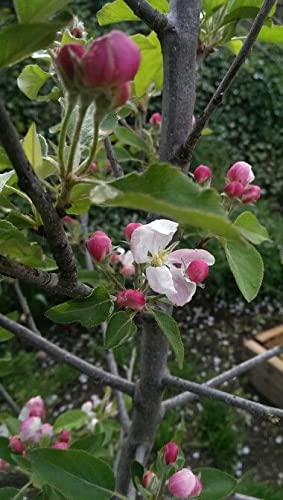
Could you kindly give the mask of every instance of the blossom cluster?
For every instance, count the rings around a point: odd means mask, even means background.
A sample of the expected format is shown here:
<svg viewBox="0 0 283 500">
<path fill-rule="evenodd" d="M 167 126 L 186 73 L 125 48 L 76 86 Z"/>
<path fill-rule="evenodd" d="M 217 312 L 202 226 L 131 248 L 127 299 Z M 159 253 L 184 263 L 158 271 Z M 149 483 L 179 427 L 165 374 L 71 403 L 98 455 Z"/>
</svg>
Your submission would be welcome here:
<svg viewBox="0 0 283 500">
<path fill-rule="evenodd" d="M 30 399 L 23 408 L 19 414 L 20 428 L 20 434 L 10 436 L 9 443 L 11 450 L 15 453 L 26 455 L 27 451 L 35 446 L 40 446 L 44 443 L 45 446 L 50 446 L 53 448 L 65 450 L 69 447 L 71 436 L 70 432 L 67 430 L 62 430 L 56 435 L 51 424 L 47 422 L 43 422 L 46 415 L 45 405 L 41 396 L 37 396 Z"/>
<path fill-rule="evenodd" d="M 254 203 L 261 197 L 261 189 L 258 185 L 252 184 L 255 178 L 251 165 L 243 161 L 238 161 L 229 168 L 226 175 L 227 179 L 227 183 L 224 187 L 223 192 L 231 199 L 235 199 L 245 204 Z M 195 180 L 198 184 L 206 186 L 210 184 L 212 176 L 212 172 L 209 166 L 203 165 L 199 165 L 195 170 L 193 174 Z"/>
<path fill-rule="evenodd" d="M 215 260 L 212 254 L 202 249 L 183 249 L 175 250 L 177 242 L 171 243 L 178 229 L 178 223 L 164 219 L 158 219 L 148 224 L 130 223 L 124 228 L 124 234 L 130 248 L 127 252 L 121 247 L 113 247 L 111 238 L 103 231 L 95 231 L 86 242 L 88 250 L 98 265 L 104 266 L 104 270 L 109 270 L 109 275 L 114 272 L 118 272 L 126 277 L 135 276 L 135 282 L 139 284 L 138 288 L 126 288 L 122 285 L 116 296 L 117 306 L 140 311 L 146 307 L 147 299 L 151 299 L 151 292 L 157 293 L 160 298 L 164 295 L 171 304 L 181 307 L 190 302 L 197 289 L 197 285 L 203 282 L 209 274 L 209 266 L 213 265 Z"/>
<path fill-rule="evenodd" d="M 79 94 L 84 98 L 89 99 L 93 98 L 103 100 L 102 105 L 114 108 L 122 105 L 130 98 L 130 83 L 133 79 L 139 67 L 140 61 L 140 51 L 136 44 L 126 35 L 120 31 L 115 30 L 93 41 L 88 48 L 78 43 L 70 43 L 63 46 L 58 53 L 56 60 L 56 65 L 66 88 L 71 94 Z"/>
<path fill-rule="evenodd" d="M 194 474 L 190 468 L 181 468 L 178 462 L 179 452 L 179 446 L 174 442 L 168 442 L 163 448 L 161 456 L 157 459 L 157 463 L 151 468 L 158 470 L 160 473 L 156 473 L 151 469 L 145 471 L 142 478 L 142 486 L 146 489 L 150 491 L 153 495 L 162 493 L 163 484 L 165 483 L 169 491 L 174 497 L 183 498 L 188 498 L 197 497 L 201 494 L 203 487 L 200 477 Z"/>
</svg>

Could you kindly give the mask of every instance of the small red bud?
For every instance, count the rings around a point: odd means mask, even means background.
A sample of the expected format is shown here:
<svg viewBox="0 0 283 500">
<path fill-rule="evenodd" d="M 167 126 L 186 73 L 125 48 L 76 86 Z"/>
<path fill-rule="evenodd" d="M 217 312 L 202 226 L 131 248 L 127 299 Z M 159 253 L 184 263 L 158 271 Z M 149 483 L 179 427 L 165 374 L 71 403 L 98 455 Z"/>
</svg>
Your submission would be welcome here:
<svg viewBox="0 0 283 500">
<path fill-rule="evenodd" d="M 76 74 L 79 70 L 80 63 L 85 51 L 82 45 L 73 43 L 71 43 L 63 46 L 60 50 L 56 59 L 56 64 L 59 70 L 67 89 L 71 90 L 75 90 L 75 86 Z"/>
<path fill-rule="evenodd" d="M 244 190 L 244 185 L 237 181 L 231 181 L 233 182 L 229 182 L 224 188 L 224 192 L 231 198 L 239 198 L 242 194 Z"/>
<path fill-rule="evenodd" d="M 59 441 L 62 442 L 69 443 L 71 434 L 70 431 L 66 430 L 62 430 L 59 435 Z"/>
<path fill-rule="evenodd" d="M 163 450 L 163 454 L 164 460 L 167 465 L 172 463 L 176 462 L 179 450 L 179 449 L 178 445 L 174 442 L 168 442 L 165 446 Z"/>
<path fill-rule="evenodd" d="M 123 105 L 129 100 L 131 92 L 131 85 L 129 81 L 124 83 L 120 86 L 113 89 L 112 96 L 113 94 L 112 103 L 112 108 L 114 108 L 119 107 Z"/>
<path fill-rule="evenodd" d="M 156 476 L 154 472 L 150 470 L 147 470 L 144 474 L 142 480 L 142 485 L 146 488 L 147 488 Z"/>
<path fill-rule="evenodd" d="M 104 260 L 111 252 L 112 246 L 112 242 L 105 232 L 101 231 L 96 231 L 87 241 L 86 243 L 88 250 L 92 256 L 95 260 L 100 261 Z"/>
<path fill-rule="evenodd" d="M 96 172 L 97 170 L 97 164 L 96 162 L 92 162 L 90 166 L 90 170 L 93 172 Z"/>
<path fill-rule="evenodd" d="M 246 204 L 255 202 L 256 201 L 260 198 L 261 194 L 261 189 L 259 186 L 255 185 L 251 185 L 246 187 L 242 195 L 242 202 Z"/>
<path fill-rule="evenodd" d="M 16 453 L 23 454 L 25 447 L 19 435 L 14 435 L 9 438 L 9 445 L 12 451 Z"/>
<path fill-rule="evenodd" d="M 244 186 L 248 185 L 248 184 L 254 180 L 254 176 L 251 165 L 243 161 L 238 161 L 240 162 L 237 162 L 231 166 L 227 173 L 227 178 L 230 182 L 234 182 L 235 181 L 240 183 Z"/>
<path fill-rule="evenodd" d="M 202 184 L 206 182 L 211 179 L 212 173 L 211 168 L 205 165 L 199 165 L 195 170 L 193 174 L 194 176 L 195 181 L 199 184 Z"/>
<path fill-rule="evenodd" d="M 69 446 L 68 443 L 61 441 L 57 441 L 59 442 L 55 442 L 52 446 L 52 448 L 57 449 L 63 450 L 67 450 Z"/>
<path fill-rule="evenodd" d="M 194 475 L 190 469 L 185 468 L 180 470 L 175 473 L 169 478 L 168 487 L 169 490 L 172 495 L 179 498 L 185 498 L 198 496 L 201 492 L 202 486 L 198 476 Z"/>
<path fill-rule="evenodd" d="M 131 238 L 132 235 L 135 230 L 143 225 L 143 224 L 136 222 L 138 223 L 136 223 L 132 222 L 134 223 L 129 223 L 124 229 L 124 234 L 127 241 L 130 242 Z"/>
<path fill-rule="evenodd" d="M 118 292 L 117 297 L 117 304 L 118 306 L 128 308 L 134 310 L 140 311 L 144 309 L 146 301 L 144 295 L 141 291 L 132 289 L 126 289 L 128 290 Z"/>
<path fill-rule="evenodd" d="M 196 283 L 200 283 L 204 281 L 207 277 L 209 273 L 209 267 L 207 263 L 203 260 L 199 259 L 201 260 L 196 260 L 191 262 L 188 266 L 186 270 L 186 273 L 190 280 L 191 281 Z"/>
<path fill-rule="evenodd" d="M 161 113 L 157 112 L 156 112 L 152 114 L 149 121 L 150 121 L 151 125 L 155 126 L 160 125 L 161 121 L 162 121 L 162 117 Z"/>
</svg>

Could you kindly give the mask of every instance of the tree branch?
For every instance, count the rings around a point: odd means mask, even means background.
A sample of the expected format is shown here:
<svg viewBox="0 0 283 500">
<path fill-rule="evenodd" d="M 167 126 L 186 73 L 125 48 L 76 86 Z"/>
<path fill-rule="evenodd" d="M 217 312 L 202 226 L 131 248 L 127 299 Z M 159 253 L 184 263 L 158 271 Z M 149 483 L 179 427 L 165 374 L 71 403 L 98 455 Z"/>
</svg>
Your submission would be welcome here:
<svg viewBox="0 0 283 500">
<path fill-rule="evenodd" d="M 114 392 L 117 401 L 117 405 L 120 423 L 125 434 L 127 434 L 128 433 L 131 422 L 129 418 L 128 414 L 123 397 L 122 393 L 119 391 L 115 390 Z M 114 355 L 112 351 L 107 352 L 107 360 L 109 369 L 111 373 L 115 376 L 119 376 L 117 365 Z"/>
<path fill-rule="evenodd" d="M 112 146 L 111 141 L 108 136 L 104 139 L 104 144 L 108 160 L 109 160 L 114 177 L 118 178 L 124 175 L 123 169 L 119 163 L 118 163 L 114 150 Z"/>
<path fill-rule="evenodd" d="M 188 390 L 202 397 L 222 401 L 230 406 L 242 409 L 258 417 L 266 418 L 277 423 L 277 417 L 282 418 L 283 416 L 283 410 L 277 408 L 271 407 L 242 398 L 210 387 L 176 377 L 171 376 L 167 376 L 162 380 L 165 386 L 175 387 L 179 389 Z"/>
<path fill-rule="evenodd" d="M 20 409 L 17 404 L 14 400 L 6 390 L 4 386 L 1 383 L 0 385 L 0 395 L 7 404 L 8 404 L 15 414 L 16 415 L 18 415 L 20 411 Z"/>
<path fill-rule="evenodd" d="M 221 374 L 216 376 L 209 380 L 203 385 L 211 387 L 216 387 L 219 385 L 247 372 L 255 367 L 260 364 L 274 357 L 283 353 L 283 344 L 282 346 L 278 346 L 266 351 L 263 347 L 261 353 L 224 372 Z M 189 392 L 185 392 L 176 396 L 166 400 L 163 404 L 163 411 L 167 412 L 172 409 L 174 409 L 178 406 L 184 405 L 191 401 L 198 399 L 196 395 Z"/>
<path fill-rule="evenodd" d="M 44 225 L 47 239 L 54 257 L 58 266 L 60 275 L 65 282 L 74 283 L 77 281 L 77 272 L 75 260 L 72 250 L 65 233 L 62 220 L 59 216 L 48 194 L 44 190 L 40 181 L 29 162 L 25 154 L 16 131 L 1 101 L 0 102 L 0 140 L 18 176 L 18 183 L 20 187 L 30 198 L 34 204 L 40 215 Z"/>
<path fill-rule="evenodd" d="M 163 32 L 159 36 L 162 49 L 164 74 L 164 82 L 162 106 L 162 123 L 160 145 L 160 155 L 161 161 L 171 162 L 178 165 L 177 151 L 185 142 L 189 131 L 191 130 L 193 113 L 195 102 L 196 70 L 196 59 L 199 27 L 200 5 L 200 0 L 170 0 L 170 13 L 169 18 L 174 27 Z"/>
<path fill-rule="evenodd" d="M 22 291 L 18 280 L 15 280 L 14 285 L 15 291 L 19 302 L 25 317 L 25 320 L 29 328 L 33 331 L 39 335 L 41 335 L 36 325 L 32 314 L 30 310 L 28 302 Z"/>
<path fill-rule="evenodd" d="M 168 19 L 166 15 L 155 9 L 145 0 L 124 0 L 126 4 L 130 7 L 134 14 L 142 20 L 154 31 L 159 32 L 165 30 L 168 25 Z"/>
<path fill-rule="evenodd" d="M 66 363 L 72 366 L 81 372 L 96 379 L 100 384 L 107 385 L 132 396 L 134 393 L 135 385 L 132 383 L 118 376 L 115 376 L 101 369 L 96 367 L 89 363 L 61 348 L 44 338 L 39 336 L 27 328 L 4 316 L 5 315 L 0 314 L 0 325 L 10 331 L 16 336 L 30 344 L 36 348 L 45 351 L 60 362 Z"/>
<path fill-rule="evenodd" d="M 202 131 L 212 114 L 221 103 L 225 94 L 229 88 L 240 69 L 247 58 L 251 49 L 254 44 L 261 29 L 268 15 L 276 0 L 265 0 L 253 23 L 240 51 L 234 60 L 215 92 L 202 114 L 200 116 L 192 132 L 188 137 L 185 143 L 181 146 L 177 152 L 175 160 L 177 163 L 183 166 L 185 171 L 192 158 L 193 151 Z"/>
<path fill-rule="evenodd" d="M 62 279 L 59 279 L 59 275 L 56 273 L 52 273 L 44 271 L 22 264 L 0 255 L 0 274 L 12 278 L 28 283 L 42 289 L 47 293 L 58 294 L 72 298 L 76 298 L 86 296 L 90 294 L 92 290 L 91 288 L 84 284 L 79 282 L 73 283 L 66 282 Z"/>
</svg>

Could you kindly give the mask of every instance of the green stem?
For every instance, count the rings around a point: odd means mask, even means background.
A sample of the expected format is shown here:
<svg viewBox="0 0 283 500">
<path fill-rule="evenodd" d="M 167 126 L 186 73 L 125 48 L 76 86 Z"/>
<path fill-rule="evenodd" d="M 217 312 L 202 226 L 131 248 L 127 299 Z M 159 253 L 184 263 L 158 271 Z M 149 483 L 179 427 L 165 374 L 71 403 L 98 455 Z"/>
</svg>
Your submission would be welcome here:
<svg viewBox="0 0 283 500">
<path fill-rule="evenodd" d="M 166 471 L 164 471 L 163 474 L 157 494 L 155 498 L 155 500 L 162 500 L 162 497 L 165 484 L 166 480 Z"/>
<path fill-rule="evenodd" d="M 89 154 L 88 158 L 82 164 L 76 173 L 78 176 L 83 175 L 87 172 L 89 168 L 95 157 L 98 142 L 99 136 L 99 127 L 100 123 L 94 116 L 94 135 L 92 145 Z"/>
<path fill-rule="evenodd" d="M 59 139 L 58 151 L 59 165 L 61 176 L 63 178 L 65 174 L 64 153 L 64 149 L 65 145 L 68 126 L 71 115 L 75 106 L 75 101 L 70 101 L 72 102 L 68 102 L 66 111 L 62 125 L 62 126 Z"/>
<path fill-rule="evenodd" d="M 22 494 L 23 493 L 32 485 L 32 481 L 30 481 L 24 485 L 13 498 L 13 500 L 17 500 L 21 498 Z"/>
<path fill-rule="evenodd" d="M 72 173 L 73 165 L 76 152 L 80 137 L 81 130 L 88 106 L 89 105 L 82 105 L 82 106 L 79 111 L 79 114 L 77 122 L 72 140 L 69 156 L 68 161 L 66 174 L 67 176 Z"/>
</svg>

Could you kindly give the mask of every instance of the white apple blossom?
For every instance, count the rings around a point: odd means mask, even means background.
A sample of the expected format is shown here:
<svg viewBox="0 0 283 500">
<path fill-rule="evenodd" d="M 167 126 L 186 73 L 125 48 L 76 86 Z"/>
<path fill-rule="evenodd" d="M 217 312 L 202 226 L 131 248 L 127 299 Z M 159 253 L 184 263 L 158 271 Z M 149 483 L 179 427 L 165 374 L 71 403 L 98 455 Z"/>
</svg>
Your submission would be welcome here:
<svg viewBox="0 0 283 500">
<path fill-rule="evenodd" d="M 172 239 L 178 228 L 178 224 L 172 221 L 164 219 L 160 219 L 138 228 L 134 231 L 131 240 L 131 249 L 135 263 L 146 264 L 145 272 L 149 285 L 153 291 L 166 296 L 172 304 L 181 307 L 191 300 L 196 290 L 197 285 L 189 279 L 185 272 L 188 266 L 192 261 L 199 260 L 203 260 L 210 266 L 214 264 L 215 260 L 213 256 L 208 251 L 200 249 L 185 249 L 172 251 L 174 245 L 168 246 Z"/>
</svg>

